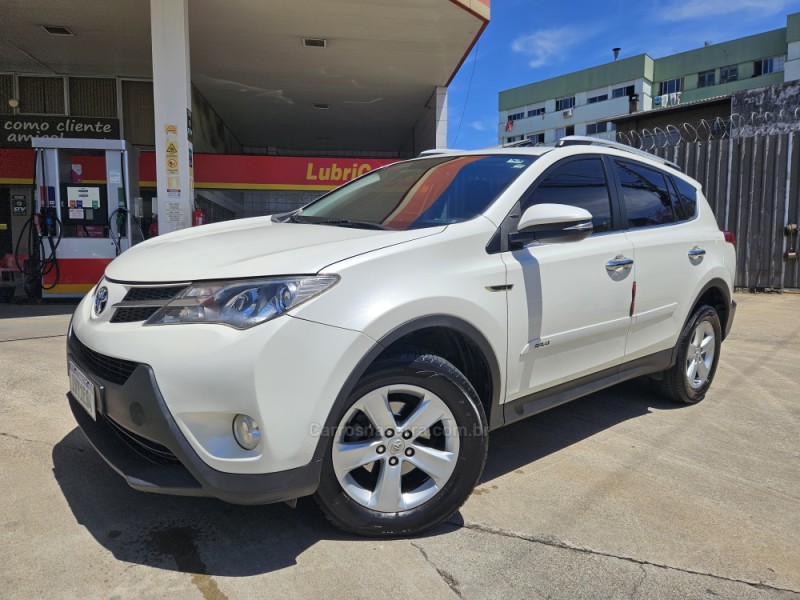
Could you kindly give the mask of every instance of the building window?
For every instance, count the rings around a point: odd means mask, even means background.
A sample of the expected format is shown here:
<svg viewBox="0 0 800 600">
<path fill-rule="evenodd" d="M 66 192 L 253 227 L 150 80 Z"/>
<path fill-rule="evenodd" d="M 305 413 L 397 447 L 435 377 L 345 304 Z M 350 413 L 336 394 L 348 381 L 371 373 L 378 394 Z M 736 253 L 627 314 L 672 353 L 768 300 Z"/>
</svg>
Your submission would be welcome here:
<svg viewBox="0 0 800 600">
<path fill-rule="evenodd" d="M 586 127 L 586 135 L 595 135 L 600 133 L 604 133 L 609 131 L 609 123 L 604 121 L 602 122 L 592 123 L 588 123 Z"/>
<path fill-rule="evenodd" d="M 70 77 L 69 82 L 70 114 L 74 116 L 116 118 L 117 114 L 117 87 L 115 79 L 103 78 L 82 78 Z"/>
<path fill-rule="evenodd" d="M 758 76 L 771 73 L 780 72 L 784 71 L 784 64 L 785 58 L 781 56 L 754 61 L 754 76 Z"/>
<path fill-rule="evenodd" d="M 545 109 L 544 107 L 540 107 L 538 108 L 532 109 L 527 111 L 527 117 L 533 117 L 540 116 L 545 114 Z"/>
<path fill-rule="evenodd" d="M 608 100 L 608 94 L 603 94 L 594 96 L 587 98 L 587 104 L 592 104 L 605 101 Z"/>
<path fill-rule="evenodd" d="M 612 98 L 629 97 L 635 94 L 635 85 L 629 85 L 628 86 L 624 86 L 616 88 L 612 90 Z"/>
<path fill-rule="evenodd" d="M 738 65 L 733 65 L 720 68 L 720 84 L 736 81 L 738 80 Z"/>
<path fill-rule="evenodd" d="M 155 123 L 153 93 L 153 85 L 151 81 L 129 80 L 122 80 L 122 107 L 124 134 L 126 140 L 137 146 L 155 146 Z"/>
<path fill-rule="evenodd" d="M 562 98 L 556 100 L 556 111 L 562 111 L 570 109 L 575 106 L 575 96 L 568 97 Z"/>
<path fill-rule="evenodd" d="M 506 143 L 511 143 L 523 140 L 523 136 L 510 136 L 506 138 Z"/>
<path fill-rule="evenodd" d="M 64 80 L 62 77 L 30 77 L 22 76 L 18 78 L 19 92 L 19 112 L 31 114 L 51 114 L 62 115 L 66 114 L 65 105 Z"/>
<path fill-rule="evenodd" d="M 524 112 L 518 112 L 520 113 L 509 114 L 507 120 L 512 121 L 520 120 L 526 117 Z"/>
<path fill-rule="evenodd" d="M 715 70 L 710 70 L 698 73 L 698 82 L 697 87 L 699 88 L 713 86 L 715 85 Z"/>
<path fill-rule="evenodd" d="M 573 125 L 559 128 L 555 129 L 556 135 L 556 140 L 566 136 L 571 136 L 575 134 L 575 126 Z"/>
<path fill-rule="evenodd" d="M 664 81 L 660 83 L 660 95 L 669 94 L 675 93 L 683 91 L 683 78 L 678 78 L 670 80 Z"/>
<path fill-rule="evenodd" d="M 531 134 L 527 136 L 527 140 L 535 144 L 543 144 L 545 140 L 545 136 L 544 133 L 537 133 L 535 134 Z"/>
<path fill-rule="evenodd" d="M 9 106 L 7 100 L 15 97 L 14 92 L 14 76 L 11 74 L 0 74 L 0 115 L 9 114 L 13 114 L 13 108 Z"/>
</svg>

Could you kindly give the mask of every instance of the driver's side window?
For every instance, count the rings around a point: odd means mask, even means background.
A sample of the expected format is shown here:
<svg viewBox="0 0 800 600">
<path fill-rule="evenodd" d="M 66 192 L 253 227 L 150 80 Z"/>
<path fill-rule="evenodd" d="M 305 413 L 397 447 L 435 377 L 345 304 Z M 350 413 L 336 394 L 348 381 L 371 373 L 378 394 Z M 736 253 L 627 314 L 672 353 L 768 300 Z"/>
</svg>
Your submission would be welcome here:
<svg viewBox="0 0 800 600">
<path fill-rule="evenodd" d="M 585 209 L 592 214 L 594 233 L 610 231 L 614 228 L 608 185 L 602 160 L 598 158 L 586 158 L 569 161 L 561 166 L 558 166 L 545 177 L 522 202 L 521 208 L 523 213 L 528 207 L 538 204 L 551 203 L 575 206 Z"/>
</svg>

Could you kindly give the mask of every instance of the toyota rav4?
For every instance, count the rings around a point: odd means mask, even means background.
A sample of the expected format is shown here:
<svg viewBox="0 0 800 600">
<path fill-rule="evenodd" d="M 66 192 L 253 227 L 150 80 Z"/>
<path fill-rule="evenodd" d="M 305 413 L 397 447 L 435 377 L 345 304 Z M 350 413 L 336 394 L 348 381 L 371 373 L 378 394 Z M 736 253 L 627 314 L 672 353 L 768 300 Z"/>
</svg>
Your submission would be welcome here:
<svg viewBox="0 0 800 600">
<path fill-rule="evenodd" d="M 628 379 L 647 375 L 664 396 L 687 405 L 702 400 L 711 384 L 736 309 L 732 297 L 735 257 L 732 235 L 720 231 L 699 185 L 668 162 L 617 144 L 573 136 L 552 147 L 433 153 L 372 171 L 292 213 L 215 224 L 179 231 L 141 243 L 115 259 L 75 312 L 68 336 L 69 405 L 82 430 L 101 456 L 138 491 L 213 497 L 242 505 L 287 501 L 312 494 L 334 525 L 362 534 L 406 535 L 437 526 L 459 509 L 481 477 L 491 430 Z"/>
</svg>

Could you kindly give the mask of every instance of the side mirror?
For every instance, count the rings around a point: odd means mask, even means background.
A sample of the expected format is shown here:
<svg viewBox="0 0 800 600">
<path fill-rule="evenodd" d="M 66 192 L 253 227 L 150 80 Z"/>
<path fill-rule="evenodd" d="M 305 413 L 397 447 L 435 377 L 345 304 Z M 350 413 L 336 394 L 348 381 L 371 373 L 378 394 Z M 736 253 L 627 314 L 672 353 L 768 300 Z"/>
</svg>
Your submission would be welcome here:
<svg viewBox="0 0 800 600">
<path fill-rule="evenodd" d="M 586 238 L 593 232 L 592 217 L 591 213 L 584 209 L 573 206 L 558 204 L 541 204 L 532 206 L 525 211 L 520 219 L 516 232 L 509 235 L 510 246 L 519 248 L 534 242 L 551 243 L 577 242 Z"/>
</svg>

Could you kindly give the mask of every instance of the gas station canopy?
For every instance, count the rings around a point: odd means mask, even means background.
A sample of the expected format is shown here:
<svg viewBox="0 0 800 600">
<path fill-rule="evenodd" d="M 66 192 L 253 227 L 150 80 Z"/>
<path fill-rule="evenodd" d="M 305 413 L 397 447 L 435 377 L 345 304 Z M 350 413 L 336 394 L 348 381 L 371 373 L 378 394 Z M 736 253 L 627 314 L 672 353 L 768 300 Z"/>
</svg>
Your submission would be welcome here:
<svg viewBox="0 0 800 600">
<path fill-rule="evenodd" d="M 366 149 L 391 152 L 400 147 L 438 85 L 446 87 L 489 19 L 489 0 L 225 0 L 192 0 L 189 5 L 189 31 L 192 82 L 243 146 L 264 146 L 311 151 Z M 52 0 L 3 0 L 0 18 L 0 71 L 32 74 L 138 78 L 152 79 L 150 0 L 104 0 L 100 2 L 60 2 Z M 43 26 L 65 27 L 70 34 L 49 34 Z"/>
</svg>

